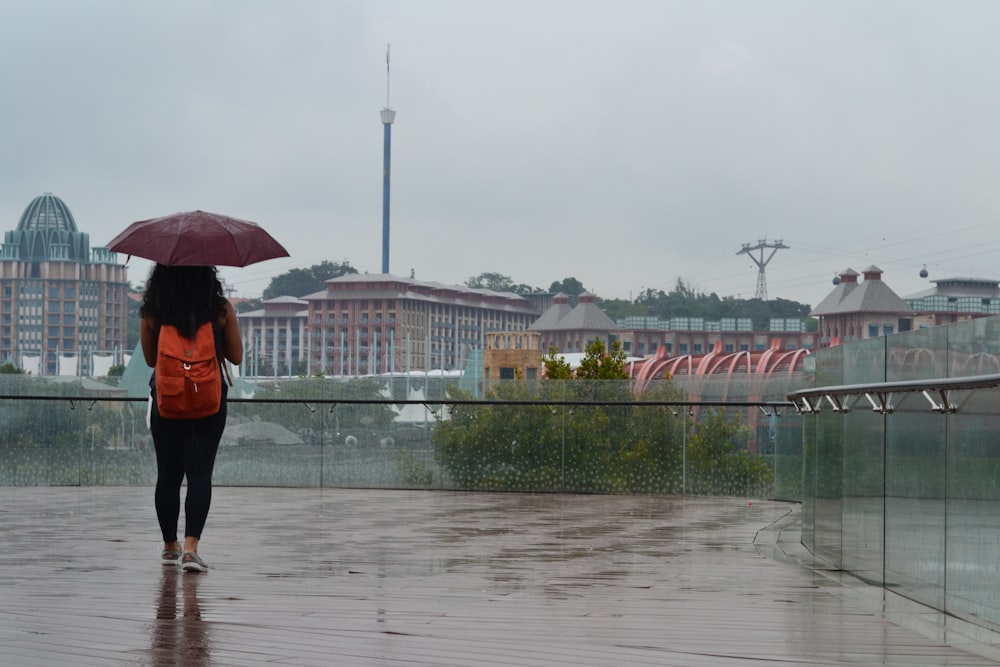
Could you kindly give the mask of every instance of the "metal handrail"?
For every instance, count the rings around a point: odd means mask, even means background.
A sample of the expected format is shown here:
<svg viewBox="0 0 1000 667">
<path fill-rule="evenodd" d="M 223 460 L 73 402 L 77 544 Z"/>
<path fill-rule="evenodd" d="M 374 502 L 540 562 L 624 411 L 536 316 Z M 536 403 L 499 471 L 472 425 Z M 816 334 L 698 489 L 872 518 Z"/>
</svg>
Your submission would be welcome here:
<svg viewBox="0 0 1000 667">
<path fill-rule="evenodd" d="M 959 407 L 949 396 L 948 392 L 1000 387 L 1000 374 L 971 376 L 843 385 L 803 389 L 790 392 L 786 396 L 800 414 L 815 414 L 820 412 L 824 402 L 835 412 L 848 412 L 856 401 L 865 398 L 876 412 L 886 414 L 894 412 L 896 406 L 892 402 L 893 395 L 918 393 L 922 394 L 928 402 L 932 411 L 940 413 L 956 413 Z M 933 395 L 937 393 L 937 401 Z"/>
<path fill-rule="evenodd" d="M 780 409 L 794 407 L 790 401 L 647 401 L 639 400 L 617 401 L 553 400 L 452 399 L 448 398 L 414 400 L 410 399 L 342 398 L 248 398 L 228 397 L 227 403 L 244 403 L 318 405 L 330 405 L 331 409 L 337 405 L 358 405 L 487 406 L 491 405 L 510 406 L 533 406 L 537 405 L 575 407 L 631 407 L 638 406 L 671 408 L 676 407 L 754 407 L 764 410 L 771 409 L 780 415 Z M 145 403 L 149 397 L 39 395 L 0 394 L 0 400 L 41 401 L 68 401 L 74 410 L 77 403 L 89 403 L 88 409 L 98 402 L 122 402 Z"/>
</svg>

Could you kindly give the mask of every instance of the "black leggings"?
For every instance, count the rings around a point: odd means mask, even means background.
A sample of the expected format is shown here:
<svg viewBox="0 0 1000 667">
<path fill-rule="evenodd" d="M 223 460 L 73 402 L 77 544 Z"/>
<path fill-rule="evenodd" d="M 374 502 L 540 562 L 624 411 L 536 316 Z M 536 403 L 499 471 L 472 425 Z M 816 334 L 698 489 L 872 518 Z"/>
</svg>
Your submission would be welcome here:
<svg viewBox="0 0 1000 667">
<path fill-rule="evenodd" d="M 154 396 L 150 424 L 157 462 L 157 479 L 155 491 L 155 508 L 164 543 L 177 541 L 177 528 L 180 511 L 180 491 L 183 480 L 187 478 L 187 492 L 185 500 L 185 535 L 200 539 L 207 519 L 212 497 L 212 477 L 216 456 L 226 420 L 226 402 L 224 397 L 219 413 L 202 419 L 184 420 L 165 419 L 158 414 Z"/>
</svg>

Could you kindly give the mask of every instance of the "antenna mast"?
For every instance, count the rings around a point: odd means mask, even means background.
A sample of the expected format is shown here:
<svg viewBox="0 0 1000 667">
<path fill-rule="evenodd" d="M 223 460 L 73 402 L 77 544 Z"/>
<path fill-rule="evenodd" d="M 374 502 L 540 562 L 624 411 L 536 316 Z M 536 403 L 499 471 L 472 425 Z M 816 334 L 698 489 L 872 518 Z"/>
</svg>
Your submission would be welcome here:
<svg viewBox="0 0 1000 667">
<path fill-rule="evenodd" d="M 767 242 L 766 239 L 760 239 L 756 245 L 752 246 L 748 243 L 742 244 L 742 248 L 736 255 L 747 254 L 758 267 L 758 276 L 755 297 L 763 301 L 767 301 L 767 289 L 766 285 L 765 268 L 778 249 L 788 249 L 788 246 L 784 245 L 782 240 L 777 240 L 771 243 Z M 755 257 L 752 253 L 754 251 L 759 251 L 759 257 Z M 770 254 L 765 258 L 764 256 L 767 249 L 771 250 Z"/>
</svg>

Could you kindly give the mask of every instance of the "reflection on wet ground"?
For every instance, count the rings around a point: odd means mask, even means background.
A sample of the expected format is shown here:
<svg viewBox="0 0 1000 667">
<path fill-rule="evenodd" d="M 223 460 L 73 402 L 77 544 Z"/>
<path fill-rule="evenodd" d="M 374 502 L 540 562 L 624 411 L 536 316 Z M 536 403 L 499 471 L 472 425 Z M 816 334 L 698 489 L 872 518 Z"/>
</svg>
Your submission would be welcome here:
<svg viewBox="0 0 1000 667">
<path fill-rule="evenodd" d="M 202 574 L 183 573 L 176 567 L 161 567 L 159 596 L 157 600 L 155 619 L 152 625 L 150 647 L 153 665 L 157 667 L 170 667 L 184 665 L 206 666 L 213 664 L 209 635 L 210 624 L 203 620 L 198 597 L 198 585 Z"/>
<path fill-rule="evenodd" d="M 372 665 L 423 667 L 446 665 L 659 665 L 693 667 L 775 664 L 820 665 L 991 665 L 1000 660 L 994 637 L 824 569 L 798 545 L 798 505 L 727 498 L 541 495 L 312 489 L 217 488 L 201 551 L 211 567 L 206 574 L 184 574 L 160 565 L 151 488 L 0 488 L 0 642 L 0 665 L 151 665 L 155 666 Z"/>
</svg>

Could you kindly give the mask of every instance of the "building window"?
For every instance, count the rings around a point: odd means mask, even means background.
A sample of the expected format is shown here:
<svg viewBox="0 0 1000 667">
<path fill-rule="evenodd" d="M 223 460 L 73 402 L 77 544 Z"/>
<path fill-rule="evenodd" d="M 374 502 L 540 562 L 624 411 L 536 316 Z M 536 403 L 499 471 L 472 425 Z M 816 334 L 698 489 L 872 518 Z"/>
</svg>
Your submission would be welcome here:
<svg viewBox="0 0 1000 667">
<path fill-rule="evenodd" d="M 879 329 L 878 325 L 869 325 L 868 330 L 868 337 L 870 338 L 879 337 Z"/>
<path fill-rule="evenodd" d="M 894 333 L 894 329 L 893 325 L 884 325 L 883 327 L 883 331 L 884 335 L 891 335 Z"/>
</svg>

